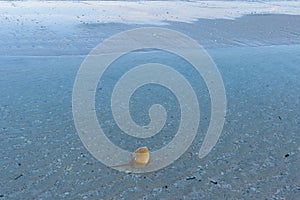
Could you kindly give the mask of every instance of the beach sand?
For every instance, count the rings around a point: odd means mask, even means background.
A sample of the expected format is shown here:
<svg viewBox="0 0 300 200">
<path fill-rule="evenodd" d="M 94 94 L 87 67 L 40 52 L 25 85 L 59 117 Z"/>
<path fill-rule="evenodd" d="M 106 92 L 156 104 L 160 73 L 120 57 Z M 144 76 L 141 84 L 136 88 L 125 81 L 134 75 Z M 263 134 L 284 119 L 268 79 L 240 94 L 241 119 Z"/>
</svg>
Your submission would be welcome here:
<svg viewBox="0 0 300 200">
<path fill-rule="evenodd" d="M 55 25 L 49 28 L 43 24 L 22 27 L 12 23 L 6 24 L 2 21 L 2 25 L 14 27 L 13 29 L 0 29 L 0 48 L 0 164 L 0 199 L 143 199 L 297 199 L 300 195 L 300 173 L 298 167 L 300 163 L 300 114 L 299 110 L 300 104 L 300 16 L 292 15 L 268 15 L 249 15 L 233 19 L 200 19 L 192 23 L 177 22 L 172 21 L 160 26 L 180 31 L 195 39 L 205 47 L 217 66 L 223 78 L 227 97 L 227 114 L 222 134 L 217 144 L 205 158 L 200 159 L 197 155 L 208 126 L 210 102 L 205 86 L 197 90 L 197 94 L 201 101 L 201 121 L 197 136 L 187 152 L 171 165 L 156 172 L 141 174 L 125 173 L 109 168 L 93 157 L 83 145 L 75 129 L 72 112 L 72 90 L 77 71 L 88 53 L 100 42 L 115 33 L 137 27 L 150 26 L 146 24 L 105 23 L 82 23 L 57 31 Z M 142 145 L 144 141 L 126 139 L 126 135 L 121 133 L 109 117 L 108 106 L 101 109 L 102 103 L 110 97 L 100 95 L 108 91 L 99 88 L 97 110 L 98 117 L 106 120 L 106 129 L 114 142 L 132 151 L 137 145 Z M 175 132 L 178 109 L 173 97 L 167 97 L 168 93 L 160 88 L 155 88 L 153 98 L 158 101 L 172 101 L 168 109 L 174 116 L 174 126 L 170 126 L 164 131 Z M 150 101 L 142 92 L 149 92 L 146 87 L 133 100 L 133 117 L 142 122 L 147 112 L 140 113 Z M 158 137 L 154 137 L 147 144 L 150 150 L 161 147 L 165 143 Z M 197 78 L 191 75 L 191 84 L 201 84 Z M 130 62 L 142 53 L 137 53 L 126 59 Z M 106 79 L 109 83 L 117 77 L 111 76 Z"/>
</svg>

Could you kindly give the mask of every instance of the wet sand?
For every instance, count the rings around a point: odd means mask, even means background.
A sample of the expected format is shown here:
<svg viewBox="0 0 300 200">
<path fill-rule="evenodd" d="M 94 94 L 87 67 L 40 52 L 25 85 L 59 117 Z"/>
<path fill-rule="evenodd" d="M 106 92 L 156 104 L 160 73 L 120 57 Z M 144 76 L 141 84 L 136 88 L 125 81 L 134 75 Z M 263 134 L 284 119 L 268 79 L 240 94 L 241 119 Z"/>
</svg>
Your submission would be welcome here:
<svg viewBox="0 0 300 200">
<path fill-rule="evenodd" d="M 1 2 L 0 13 L 0 22 L 1 26 L 0 37 L 6 39 L 0 40 L 0 55 L 24 56 L 33 55 L 53 56 L 70 55 L 86 55 L 98 44 L 112 35 L 129 29 L 146 26 L 159 26 L 174 29 L 182 32 L 195 39 L 206 48 L 237 46 L 254 46 L 277 45 L 300 44 L 300 6 L 298 2 L 291 1 L 283 2 L 279 1 L 269 2 L 225 2 L 221 1 L 181 2 L 174 2 L 168 1 L 152 3 L 124 2 L 91 2 L 87 1 L 71 2 L 36 2 L 29 4 L 25 2 Z M 184 7 L 191 12 L 180 12 L 176 9 Z"/>
<path fill-rule="evenodd" d="M 227 114 L 224 128 L 219 142 L 206 158 L 199 159 L 196 153 L 199 149 L 208 125 L 209 111 L 209 98 L 205 89 L 199 89 L 198 94 L 203 100 L 201 105 L 201 121 L 197 136 L 188 151 L 170 166 L 156 172 L 144 174 L 127 174 L 107 167 L 97 160 L 85 149 L 76 132 L 72 114 L 72 91 L 76 73 L 85 56 L 94 46 L 112 34 L 142 25 L 114 23 L 110 24 L 81 23 L 68 30 L 54 31 L 40 23 L 36 27 L 26 26 L 17 26 L 9 30 L 0 29 L 1 42 L 0 51 L 0 147 L 0 199 L 51 199 L 55 198 L 76 199 L 244 199 L 296 199 L 300 194 L 300 173 L 298 169 L 300 162 L 300 115 L 299 111 L 300 103 L 300 75 L 299 16 L 287 15 L 250 15 L 233 20 L 225 19 L 201 19 L 193 23 L 171 22 L 163 27 L 171 28 L 182 32 L 194 38 L 206 48 L 218 67 L 224 81 L 227 98 Z M 121 141 L 124 148 L 130 148 L 144 142 L 126 140 L 126 135 L 118 133 L 114 126 L 110 126 L 111 120 L 107 119 L 107 130 L 117 143 Z M 141 102 L 149 102 L 142 94 L 140 98 L 132 99 L 138 105 L 133 108 L 133 116 L 139 118 L 144 107 Z M 150 149 L 157 148 L 162 144 L 160 139 L 154 138 L 147 144 Z M 156 99 L 167 99 L 164 91 L 157 88 Z M 107 110 L 98 108 L 102 105 L 97 103 L 98 115 L 107 115 Z M 170 104 L 169 111 L 176 113 L 176 104 Z M 198 79 L 191 75 L 191 82 L 197 83 Z M 107 81 L 115 78 L 108 76 Z M 172 131 L 174 127 L 170 126 L 168 130 Z"/>
</svg>

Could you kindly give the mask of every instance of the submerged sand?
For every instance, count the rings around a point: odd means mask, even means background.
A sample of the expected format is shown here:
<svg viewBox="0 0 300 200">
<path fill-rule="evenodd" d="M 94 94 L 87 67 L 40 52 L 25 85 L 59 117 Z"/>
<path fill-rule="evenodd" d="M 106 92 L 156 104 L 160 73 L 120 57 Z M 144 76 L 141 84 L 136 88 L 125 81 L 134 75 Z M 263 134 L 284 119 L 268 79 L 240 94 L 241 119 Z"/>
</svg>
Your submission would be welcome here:
<svg viewBox="0 0 300 200">
<path fill-rule="evenodd" d="M 185 154 L 171 165 L 156 172 L 144 174 L 129 174 L 120 172 L 107 167 L 93 157 L 85 148 L 77 135 L 72 116 L 72 91 L 76 73 L 86 54 L 100 42 L 115 33 L 132 28 L 150 25 L 131 23 L 107 23 L 91 21 L 75 21 L 61 20 L 59 25 L 55 25 L 55 20 L 46 22 L 36 13 L 29 20 L 9 7 L 14 5 L 19 6 L 24 2 L 1 3 L 0 9 L 5 10 L 8 6 L 11 12 L 0 15 L 0 30 L 0 55 L 0 167 L 0 199 L 168 199 L 297 199 L 300 195 L 300 147 L 300 115 L 299 111 L 300 103 L 300 67 L 300 16 L 287 13 L 275 14 L 252 14 L 245 16 L 235 16 L 231 19 L 197 19 L 189 23 L 169 20 L 157 25 L 180 31 L 195 39 L 206 48 L 218 67 L 223 78 L 227 97 L 227 113 L 225 125 L 219 142 L 206 158 L 199 159 L 196 153 L 199 149 L 208 125 L 209 113 L 209 95 L 202 87 L 197 94 L 203 99 L 201 105 L 201 120 L 199 132 L 192 145 Z M 112 138 L 124 148 L 130 149 L 145 142 L 126 139 L 126 135 L 119 132 L 108 118 L 106 122 L 108 134 L 112 134 Z M 133 115 L 142 121 L 141 111 L 149 98 L 141 93 L 135 100 L 136 106 L 133 110 Z M 147 145 L 150 150 L 163 144 L 162 139 L 154 138 Z M 167 100 L 166 91 L 157 89 L 153 98 Z M 108 106 L 98 110 L 99 117 L 108 115 Z M 110 97 L 103 87 L 98 89 L 106 94 L 99 97 L 105 100 Z M 176 104 L 171 104 L 169 108 L 171 113 L 177 113 Z M 105 80 L 109 83 L 115 78 L 113 73 Z M 197 84 L 199 80 L 191 74 L 191 82 Z M 126 62 L 132 62 L 137 57 L 129 57 Z M 77 6 L 86 4 L 73 2 Z M 176 128 L 170 126 L 170 133 Z M 56 7 L 52 1 L 51 6 Z"/>
</svg>

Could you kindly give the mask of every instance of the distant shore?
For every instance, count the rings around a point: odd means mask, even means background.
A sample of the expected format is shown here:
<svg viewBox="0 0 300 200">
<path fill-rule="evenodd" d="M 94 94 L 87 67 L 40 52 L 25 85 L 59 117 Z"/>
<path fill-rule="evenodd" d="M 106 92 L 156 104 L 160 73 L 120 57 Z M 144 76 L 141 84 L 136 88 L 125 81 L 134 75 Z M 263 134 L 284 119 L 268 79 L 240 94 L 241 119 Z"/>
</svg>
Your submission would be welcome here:
<svg viewBox="0 0 300 200">
<path fill-rule="evenodd" d="M 215 48 L 233 46 L 258 46 L 281 45 L 300 44 L 300 7 L 299 2 L 291 1 L 258 2 L 214 1 L 184 2 L 159 1 L 147 2 L 104 1 L 99 2 L 91 1 L 77 2 L 69 1 L 57 2 L 53 1 L 9 2 L 0 2 L 0 23 L 1 27 L 0 34 L 0 56 L 16 56 L 20 55 L 31 56 L 86 55 L 98 44 L 106 38 L 116 33 L 133 28 L 148 26 L 157 26 L 169 28 L 180 31 L 194 38 L 202 45 L 207 48 Z M 181 12 L 183 8 L 190 12 Z"/>
</svg>

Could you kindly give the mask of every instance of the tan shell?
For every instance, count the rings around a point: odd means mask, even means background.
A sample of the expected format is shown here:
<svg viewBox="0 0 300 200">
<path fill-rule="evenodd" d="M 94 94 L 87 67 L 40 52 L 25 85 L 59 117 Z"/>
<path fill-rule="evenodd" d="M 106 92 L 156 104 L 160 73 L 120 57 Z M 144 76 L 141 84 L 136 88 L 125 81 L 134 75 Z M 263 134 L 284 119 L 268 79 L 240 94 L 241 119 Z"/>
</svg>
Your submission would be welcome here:
<svg viewBox="0 0 300 200">
<path fill-rule="evenodd" d="M 109 166 L 113 168 L 128 166 L 135 167 L 141 166 L 144 166 L 148 164 L 150 160 L 150 153 L 147 147 L 145 146 L 146 147 L 141 147 L 137 149 L 132 153 L 131 157 L 131 161 L 130 163 L 113 166 Z"/>
<path fill-rule="evenodd" d="M 141 147 L 136 150 L 132 153 L 132 164 L 141 165 L 147 165 L 149 163 L 150 159 L 150 153 L 147 147 L 145 146 L 146 147 Z"/>
</svg>

